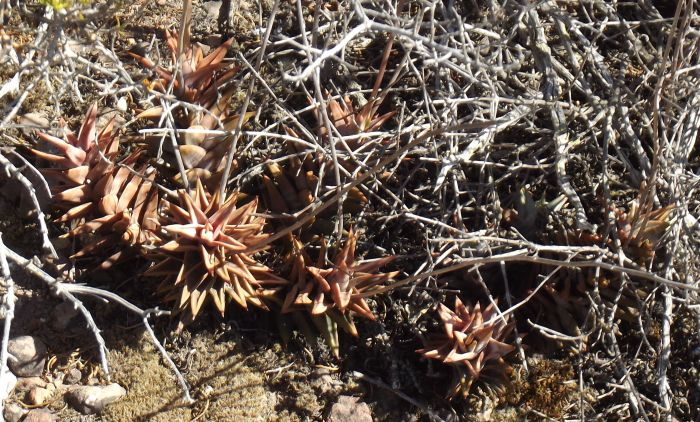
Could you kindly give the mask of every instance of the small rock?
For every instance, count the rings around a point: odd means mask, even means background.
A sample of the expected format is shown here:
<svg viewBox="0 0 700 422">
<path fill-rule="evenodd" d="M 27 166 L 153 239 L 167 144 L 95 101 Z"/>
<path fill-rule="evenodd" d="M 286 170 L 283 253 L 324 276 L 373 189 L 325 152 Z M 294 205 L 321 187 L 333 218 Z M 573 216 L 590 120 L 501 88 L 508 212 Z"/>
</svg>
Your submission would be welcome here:
<svg viewBox="0 0 700 422">
<path fill-rule="evenodd" d="M 34 409 L 29 411 L 26 416 L 23 420 L 23 422 L 52 422 L 56 421 L 56 416 L 48 410 L 42 409 Z"/>
<path fill-rule="evenodd" d="M 117 102 L 116 106 L 116 110 L 117 110 L 123 113 L 127 111 L 128 107 L 128 105 L 127 101 L 125 97 L 120 97 Z"/>
<path fill-rule="evenodd" d="M 27 395 L 27 400 L 30 404 L 35 405 L 42 405 L 49 401 L 49 400 L 53 394 L 49 389 L 45 388 L 37 387 L 33 387 Z"/>
<path fill-rule="evenodd" d="M 207 18 L 216 22 L 218 20 L 219 12 L 223 1 L 218 1 L 214 1 L 204 2 L 203 6 L 207 14 Z"/>
<path fill-rule="evenodd" d="M 118 384 L 114 383 L 104 386 L 85 386 L 77 387 L 71 390 L 66 394 L 66 398 L 69 404 L 78 411 L 84 414 L 92 414 L 101 412 L 106 406 L 122 397 L 126 394 L 126 390 Z"/>
<path fill-rule="evenodd" d="M 369 407 L 366 403 L 359 401 L 359 398 L 351 396 L 339 396 L 337 402 L 332 406 L 329 417 L 329 422 L 371 422 L 373 421 Z"/>
<path fill-rule="evenodd" d="M 8 346 L 8 351 L 11 356 L 8 362 L 10 368 L 14 374 L 20 377 L 40 376 L 43 371 L 47 350 L 43 342 L 37 338 L 32 336 L 20 336 L 10 340 Z"/>
<path fill-rule="evenodd" d="M 6 403 L 3 414 L 5 422 L 18 422 L 28 411 L 15 403 Z"/>
<path fill-rule="evenodd" d="M 77 316 L 79 312 L 73 305 L 73 304 L 67 301 L 65 301 L 54 307 L 51 313 L 52 319 L 52 328 L 58 331 L 64 331 L 68 326 L 73 319 Z"/>
<path fill-rule="evenodd" d="M 47 385 L 46 381 L 45 381 L 39 377 L 24 377 L 18 379 L 16 387 L 19 390 L 28 390 L 34 387 L 46 387 Z"/>
<path fill-rule="evenodd" d="M 71 368 L 65 375 L 63 382 L 65 384 L 75 384 L 77 383 L 82 379 L 82 375 L 81 371 L 76 368 Z"/>
</svg>

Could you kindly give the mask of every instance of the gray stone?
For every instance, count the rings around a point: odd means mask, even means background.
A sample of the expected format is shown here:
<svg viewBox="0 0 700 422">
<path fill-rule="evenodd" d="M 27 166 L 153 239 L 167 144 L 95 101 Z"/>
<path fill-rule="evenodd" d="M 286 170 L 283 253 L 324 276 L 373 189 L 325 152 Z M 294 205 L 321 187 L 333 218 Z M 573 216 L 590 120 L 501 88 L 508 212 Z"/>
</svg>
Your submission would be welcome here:
<svg viewBox="0 0 700 422">
<path fill-rule="evenodd" d="M 64 384 L 75 384 L 79 382 L 82 378 L 82 374 L 81 371 L 76 368 L 71 368 L 65 375 L 65 376 L 63 380 Z"/>
<path fill-rule="evenodd" d="M 56 416 L 48 410 L 42 409 L 34 409 L 29 411 L 26 416 L 23 420 L 23 422 L 52 422 L 56 421 Z"/>
<path fill-rule="evenodd" d="M 359 398 L 351 396 L 339 396 L 337 402 L 332 406 L 329 417 L 329 422 L 371 422 L 373 421 L 369 407 L 366 403 L 359 401 Z"/>
<path fill-rule="evenodd" d="M 3 414 L 5 422 L 18 422 L 28 411 L 15 403 L 6 403 L 5 405 Z"/>
<path fill-rule="evenodd" d="M 221 1 L 211 1 L 203 3 L 203 7 L 207 14 L 207 18 L 215 22 L 217 21 L 222 3 Z"/>
<path fill-rule="evenodd" d="M 43 342 L 37 338 L 32 336 L 21 336 L 9 340 L 8 349 L 10 356 L 8 360 L 8 364 L 13 373 L 19 377 L 23 377 L 40 376 L 43 371 L 47 350 Z"/>
<path fill-rule="evenodd" d="M 118 384 L 113 383 L 105 386 L 82 386 L 71 389 L 66 395 L 66 399 L 71 406 L 78 411 L 84 414 L 92 414 L 101 412 L 107 405 L 116 401 L 126 394 L 126 390 Z"/>
</svg>

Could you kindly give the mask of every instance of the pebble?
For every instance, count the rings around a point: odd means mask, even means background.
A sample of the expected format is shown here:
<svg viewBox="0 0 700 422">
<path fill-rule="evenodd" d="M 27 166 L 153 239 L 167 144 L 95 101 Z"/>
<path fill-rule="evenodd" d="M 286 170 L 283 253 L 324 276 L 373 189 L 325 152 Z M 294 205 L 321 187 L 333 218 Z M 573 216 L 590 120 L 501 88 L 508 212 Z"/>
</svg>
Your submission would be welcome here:
<svg viewBox="0 0 700 422">
<path fill-rule="evenodd" d="M 207 18 L 215 22 L 218 20 L 219 12 L 223 1 L 210 1 L 203 4 L 203 6 L 207 14 Z"/>
<path fill-rule="evenodd" d="M 120 97 L 117 102 L 116 106 L 116 110 L 117 110 L 123 113 L 127 111 L 128 107 L 128 103 L 127 102 L 126 97 Z"/>
<path fill-rule="evenodd" d="M 64 384 L 75 384 L 79 382 L 82 378 L 82 374 L 81 371 L 76 368 L 71 368 L 65 375 L 65 376 L 63 380 Z"/>
<path fill-rule="evenodd" d="M 16 387 L 19 390 L 28 390 L 34 387 L 46 387 L 48 383 L 39 377 L 24 377 L 18 379 Z"/>
<path fill-rule="evenodd" d="M 29 411 L 26 416 L 23 420 L 23 422 L 52 422 L 56 421 L 56 416 L 48 410 L 42 409 L 34 409 Z"/>
<path fill-rule="evenodd" d="M 19 377 L 23 377 L 40 376 L 43 371 L 47 353 L 47 349 L 43 342 L 37 338 L 32 336 L 20 336 L 10 340 L 8 346 L 8 351 L 11 356 L 8 362 L 10 368 L 13 373 Z"/>
<path fill-rule="evenodd" d="M 359 398 L 351 396 L 339 396 L 337 402 L 332 406 L 329 417 L 329 422 L 371 422 L 373 421 L 369 407 L 366 403 L 359 401 Z"/>
<path fill-rule="evenodd" d="M 113 383 L 105 386 L 82 386 L 74 388 L 66 394 L 66 399 L 71 406 L 78 411 L 84 414 L 92 414 L 101 412 L 107 405 L 116 401 L 126 394 L 126 390 L 118 384 Z"/>
<path fill-rule="evenodd" d="M 3 414 L 5 422 L 18 422 L 24 415 L 28 413 L 28 411 L 15 403 L 6 403 L 5 405 Z"/>
<path fill-rule="evenodd" d="M 27 396 L 27 400 L 30 404 L 35 405 L 42 405 L 48 402 L 54 393 L 47 388 L 35 387 L 28 392 Z"/>
</svg>

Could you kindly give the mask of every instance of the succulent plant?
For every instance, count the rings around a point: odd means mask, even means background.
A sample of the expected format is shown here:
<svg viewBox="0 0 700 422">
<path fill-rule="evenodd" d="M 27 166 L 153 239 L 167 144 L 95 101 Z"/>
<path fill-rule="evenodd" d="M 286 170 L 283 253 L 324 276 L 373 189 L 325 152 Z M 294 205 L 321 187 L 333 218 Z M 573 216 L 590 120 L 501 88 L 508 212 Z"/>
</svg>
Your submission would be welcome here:
<svg viewBox="0 0 700 422">
<path fill-rule="evenodd" d="M 287 142 L 286 147 L 288 158 L 284 168 L 273 161 L 267 165 L 265 174 L 262 175 L 264 189 L 263 194 L 266 206 L 272 211 L 278 213 L 296 213 L 312 203 L 318 194 L 323 160 L 311 153 L 305 153 L 303 148 L 292 142 Z M 354 212 L 361 210 L 368 201 L 366 197 L 359 188 L 355 187 L 349 191 L 343 205 L 345 211 Z M 290 128 L 285 128 L 289 136 L 298 137 L 296 133 Z M 309 225 L 313 224 L 313 220 Z"/>
<path fill-rule="evenodd" d="M 356 110 L 350 98 L 346 95 L 339 101 L 333 98 L 328 101 L 328 111 L 331 122 L 340 135 L 344 136 L 360 134 L 377 130 L 396 113 L 393 111 L 377 116 L 377 112 L 381 102 L 379 98 L 372 98 L 363 106 Z M 361 146 L 361 141 L 354 141 L 350 146 L 354 149 Z M 322 122 L 319 112 L 315 109 L 315 114 L 317 121 Z M 326 129 L 321 127 L 322 135 L 327 135 Z"/>
<path fill-rule="evenodd" d="M 149 59 L 134 53 L 128 53 L 133 57 L 137 59 L 142 65 L 150 69 L 154 69 L 159 78 L 152 82 L 144 82 L 151 89 L 164 93 L 168 91 L 168 86 L 172 84 L 174 94 L 179 100 L 198 105 L 206 109 L 209 113 L 180 113 L 177 118 L 180 127 L 190 127 L 197 125 L 204 127 L 213 127 L 218 119 L 225 121 L 229 118 L 227 103 L 235 91 L 231 88 L 219 93 L 220 88 L 235 77 L 238 71 L 237 67 L 223 61 L 227 51 L 233 40 L 229 39 L 205 57 L 200 46 L 191 46 L 186 39 L 181 60 L 181 68 L 179 72 L 172 72 L 157 65 Z M 170 31 L 166 31 L 166 40 L 172 54 L 172 62 L 177 63 L 178 43 L 178 38 L 176 34 Z M 141 113 L 141 117 L 159 117 L 164 111 L 159 105 Z"/>
<path fill-rule="evenodd" d="M 240 207 L 236 207 L 237 195 L 233 194 L 223 201 L 219 200 L 218 191 L 213 196 L 207 192 L 202 183 L 198 182 L 193 194 L 179 190 L 179 205 L 164 201 L 160 244 L 149 255 L 158 263 L 146 271 L 145 276 L 161 278 L 159 289 L 166 301 L 174 303 L 174 313 L 180 316 L 180 328 L 194 320 L 206 302 L 211 302 L 222 315 L 231 299 L 246 310 L 249 304 L 267 310 L 266 299 L 289 282 L 273 274 L 272 270 L 256 260 L 253 255 L 246 252 L 247 248 L 254 247 L 269 236 L 263 232 L 265 221 L 263 217 L 255 215 L 257 207 L 257 198 Z"/>
<path fill-rule="evenodd" d="M 306 311 L 312 318 L 336 356 L 339 354 L 337 342 L 337 325 L 341 326 L 343 330 L 356 337 L 358 333 L 351 315 L 357 315 L 370 320 L 376 319 L 365 299 L 365 295 L 371 295 L 372 288 L 390 281 L 397 275 L 398 271 L 384 273 L 376 272 L 382 267 L 394 260 L 394 255 L 377 259 L 357 261 L 355 254 L 357 238 L 355 232 L 349 230 L 344 246 L 337 251 L 331 264 L 325 264 L 326 248 L 324 243 L 315 262 L 307 254 L 301 241 L 296 238 L 292 238 L 292 251 L 289 256 L 290 268 L 288 277 L 290 282 L 282 307 L 282 312 Z"/>
<path fill-rule="evenodd" d="M 73 228 L 62 237 L 81 237 L 83 244 L 81 250 L 74 254 L 73 258 L 95 255 L 111 254 L 100 266 L 104 268 L 109 267 L 124 256 L 123 244 L 133 245 L 147 243 L 149 232 L 157 227 L 156 216 L 158 193 L 154 183 L 153 170 L 137 164 L 139 152 L 134 152 L 119 163 L 115 163 L 118 154 L 119 142 L 117 133 L 113 132 L 113 121 L 108 122 L 101 130 L 97 131 L 97 105 L 93 104 L 87 112 L 78 135 L 66 130 L 64 140 L 45 133 L 38 132 L 39 138 L 53 147 L 57 154 L 31 149 L 34 155 L 49 162 L 52 168 L 41 169 L 52 190 L 52 205 L 63 212 L 55 221 L 61 223 L 73 223 Z"/>
<path fill-rule="evenodd" d="M 325 313 L 329 309 L 334 308 L 343 313 L 351 311 L 368 319 L 375 319 L 362 295 L 373 287 L 387 282 L 397 275 L 398 271 L 377 274 L 377 270 L 394 260 L 394 256 L 362 261 L 356 260 L 355 254 L 357 235 L 350 229 L 344 245 L 336 254 L 331 265 L 325 265 L 323 261 L 325 253 L 322 249 L 318 259 L 313 264 L 299 240 L 293 239 L 293 263 L 290 276 L 291 286 L 284 303 L 283 312 L 288 311 L 295 305 L 306 307 L 313 316 Z"/>
<path fill-rule="evenodd" d="M 89 184 L 93 184 L 113 168 L 113 159 L 118 151 L 118 140 L 111 121 L 98 133 L 96 129 L 97 115 L 97 104 L 93 104 L 87 112 L 77 135 L 69 130 L 65 130 L 63 139 L 41 132 L 37 132 L 38 137 L 56 150 L 56 154 L 36 149 L 30 149 L 34 155 L 49 162 L 52 168 L 42 170 L 53 191 L 54 201 L 63 202 L 70 204 L 74 203 L 76 198 L 81 198 L 89 188 Z M 85 204 L 86 209 L 94 204 Z"/>
<path fill-rule="evenodd" d="M 670 225 L 670 218 L 676 208 L 674 204 L 654 210 L 642 212 L 637 199 L 631 202 L 630 211 L 626 213 L 619 209 L 614 209 L 614 213 L 618 229 L 617 233 L 620 240 L 626 253 L 630 256 L 637 259 L 641 264 L 648 262 L 653 256 L 663 236 Z"/>
<path fill-rule="evenodd" d="M 473 382 L 478 379 L 499 383 L 505 376 L 505 371 L 509 368 L 502 358 L 514 350 L 514 346 L 505 342 L 512 330 L 513 325 L 497 315 L 495 306 L 491 302 L 483 311 L 479 303 L 474 306 L 464 305 L 460 299 L 456 297 L 454 311 L 441 303 L 437 311 L 443 324 L 444 334 L 434 336 L 426 347 L 416 351 L 427 358 L 438 360 L 454 369 L 454 381 L 448 392 L 450 398 L 460 394 L 464 397 L 468 396 Z"/>
<path fill-rule="evenodd" d="M 172 82 L 175 96 L 182 101 L 194 104 L 205 109 L 197 112 L 179 107 L 174 113 L 176 127 L 190 131 L 178 134 L 178 147 L 189 183 L 194 184 L 196 180 L 201 180 L 209 187 L 216 185 L 221 178 L 225 164 L 224 158 L 230 146 L 231 139 L 218 135 L 207 134 L 205 130 L 233 130 L 238 126 L 240 116 L 231 114 L 228 102 L 235 91 L 234 87 L 225 88 L 226 84 L 234 78 L 238 71 L 234 65 L 223 62 L 232 39 L 221 45 L 205 57 L 200 46 L 191 46 L 188 40 L 185 36 L 180 72 L 171 72 L 154 64 L 151 60 L 133 53 L 129 53 L 146 67 L 155 69 L 160 78 L 148 84 L 149 88 L 165 93 Z M 162 159 L 168 169 L 162 169 L 164 174 L 171 173 L 173 180 L 179 183 L 182 176 L 172 165 L 176 162 L 172 145 L 162 142 L 162 137 L 152 136 L 146 138 L 149 153 Z M 178 39 L 176 34 L 166 30 L 167 43 L 172 53 L 172 62 L 177 63 Z M 164 111 L 160 105 L 140 112 L 139 118 L 160 119 Z M 243 117 L 244 123 L 256 113 L 248 112 Z M 238 163 L 234 162 L 233 169 L 237 168 Z"/>
</svg>

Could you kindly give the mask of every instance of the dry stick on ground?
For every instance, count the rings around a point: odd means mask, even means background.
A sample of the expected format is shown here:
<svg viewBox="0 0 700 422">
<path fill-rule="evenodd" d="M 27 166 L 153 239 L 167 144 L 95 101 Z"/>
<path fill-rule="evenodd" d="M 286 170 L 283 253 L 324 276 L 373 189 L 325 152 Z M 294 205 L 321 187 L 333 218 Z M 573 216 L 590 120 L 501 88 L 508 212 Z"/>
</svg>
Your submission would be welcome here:
<svg viewBox="0 0 700 422">
<path fill-rule="evenodd" d="M 2 271 L 2 286 L 5 290 L 0 307 L 0 312 L 3 316 L 4 321 L 2 339 L 0 346 L 0 415 L 4 415 L 4 403 L 11 386 L 9 380 L 9 370 L 7 365 L 8 357 L 8 347 L 11 324 L 14 317 L 14 313 L 16 297 L 14 291 L 14 282 L 11 275 L 5 252 L 4 244 L 2 240 L 2 234 L 0 231 L 0 268 Z"/>
<path fill-rule="evenodd" d="M 221 204 L 227 196 L 226 194 L 227 186 L 232 167 L 237 146 L 245 119 L 241 117 L 246 115 L 254 88 L 256 79 L 252 77 L 242 106 L 238 115 L 240 117 L 234 130 L 232 136 L 233 138 L 229 149 L 226 156 L 226 161 L 219 187 L 219 200 Z M 275 0 L 268 21 L 268 25 L 256 60 L 255 69 L 259 74 L 260 69 L 274 24 L 279 5 L 279 0 Z"/>
<path fill-rule="evenodd" d="M 347 184 L 330 198 L 326 199 L 321 198 L 310 205 L 311 211 L 304 215 L 300 215 L 295 223 L 287 227 L 254 246 L 248 248 L 240 253 L 251 253 L 262 250 L 272 243 L 286 236 L 295 230 L 303 226 L 316 216 L 346 195 L 349 191 L 375 175 L 389 164 L 394 161 L 404 153 L 433 137 L 437 136 L 447 131 L 460 130 L 473 130 L 491 126 L 495 122 L 484 122 L 464 124 L 450 127 L 443 127 L 427 131 L 417 136 L 410 142 L 400 148 L 392 154 L 386 157 L 367 171 L 351 182 Z"/>
<path fill-rule="evenodd" d="M 662 151 L 660 128 L 662 124 L 666 127 L 670 127 L 670 122 L 662 122 L 661 110 L 662 91 L 676 81 L 676 72 L 678 72 L 680 51 L 683 49 L 689 23 L 689 17 L 692 13 L 693 2 L 681 1 L 677 3 L 672 27 L 665 46 L 662 58 L 662 63 L 658 70 L 660 76 L 654 93 L 653 102 L 652 124 L 653 134 L 653 163 L 649 183 L 646 188 L 640 192 L 640 213 L 648 213 L 653 207 L 653 201 L 656 191 L 656 179 L 661 171 L 666 170 L 661 168 L 662 152 L 669 146 L 667 141 Z M 672 292 L 665 286 L 663 290 L 664 303 L 664 315 L 662 320 L 661 341 L 658 368 L 659 373 L 658 386 L 661 402 L 666 412 L 664 419 L 670 421 L 671 417 L 671 393 L 667 375 L 671 352 L 671 325 L 673 314 Z M 670 273 L 673 258 L 673 254 L 669 253 L 668 260 L 666 264 L 666 274 Z M 644 217 L 641 226 L 643 231 L 648 223 L 648 218 Z M 676 101 L 676 98 L 670 97 L 670 101 Z M 673 94 L 675 90 L 671 89 L 669 93 Z M 679 164 L 669 164 L 674 167 Z M 678 233 L 677 226 L 674 231 Z"/>
<path fill-rule="evenodd" d="M 45 283 L 52 293 L 61 298 L 68 301 L 82 313 L 95 337 L 98 344 L 102 367 L 108 380 L 110 379 L 106 353 L 107 348 L 98 328 L 93 319 L 91 314 L 85 307 L 81 301 L 75 297 L 75 294 L 86 295 L 118 304 L 140 317 L 154 344 L 165 361 L 174 373 L 183 391 L 183 401 L 188 404 L 193 403 L 187 383 L 179 370 L 155 335 L 148 322 L 148 318 L 152 315 L 156 316 L 169 315 L 170 311 L 162 311 L 157 308 L 144 310 L 113 293 L 105 290 L 83 285 L 64 283 L 48 274 L 31 262 L 5 246 L 0 245 L 3 251 L 10 260 L 33 276 Z"/>
<path fill-rule="evenodd" d="M 529 37 L 536 64 L 544 76 L 543 87 L 544 100 L 553 102 L 551 113 L 551 119 L 554 129 L 554 136 L 556 155 L 556 167 L 557 179 L 562 190 L 574 208 L 577 228 L 581 230 L 595 231 L 593 225 L 589 222 L 579 197 L 570 184 L 570 179 L 566 171 L 567 155 L 570 148 L 566 122 L 562 108 L 558 104 L 560 89 L 557 75 L 552 66 L 551 51 L 547 43 L 543 27 L 539 19 L 537 10 L 532 8 L 527 12 Z"/>
<path fill-rule="evenodd" d="M 46 283 L 52 293 L 61 298 L 70 302 L 76 310 L 77 308 L 86 320 L 88 327 L 95 337 L 98 347 L 101 364 L 103 370 L 108 380 L 110 379 L 109 369 L 106 357 L 106 346 L 103 338 L 91 314 L 85 307 L 82 302 L 73 296 L 71 292 L 71 287 L 66 288 L 65 286 L 78 286 L 60 282 L 46 273 L 30 261 L 17 254 L 2 244 L 3 250 L 6 256 L 17 265 Z"/>
<path fill-rule="evenodd" d="M 360 297 L 368 297 L 410 284 L 422 279 L 455 271 L 464 268 L 504 262 L 526 262 L 552 266 L 558 266 L 572 268 L 598 268 L 608 271 L 622 273 L 635 277 L 656 282 L 662 285 L 682 291 L 689 291 L 700 292 L 700 287 L 686 284 L 667 279 L 647 271 L 622 266 L 593 259 L 574 261 L 570 258 L 562 260 L 541 257 L 537 255 L 538 251 L 529 249 L 519 249 L 497 255 L 483 257 L 465 258 L 455 264 L 426 273 L 417 274 L 395 282 L 389 285 L 372 290 L 358 295 Z"/>
<path fill-rule="evenodd" d="M 320 73 L 320 69 L 316 68 L 313 73 L 314 95 L 316 105 L 321 121 L 318 130 L 320 139 L 321 127 L 324 127 L 327 135 L 330 148 L 334 174 L 337 190 L 342 185 L 340 173 L 341 166 L 338 161 L 337 154 L 332 126 L 328 113 L 328 108 L 325 99 L 325 93 L 321 91 Z M 296 3 L 301 35 L 308 62 L 313 62 L 313 54 L 310 48 L 311 44 L 308 39 L 305 25 L 301 0 L 297 0 Z M 337 241 L 341 241 L 343 229 L 343 203 L 345 198 L 341 196 L 337 203 L 337 215 L 335 231 L 338 237 Z M 317 0 L 314 15 L 314 26 L 312 32 L 312 42 L 314 46 L 318 43 L 318 37 L 319 15 L 321 8 L 321 3 Z"/>
<path fill-rule="evenodd" d="M 42 248 L 44 253 L 50 255 L 53 259 L 58 259 L 58 256 L 49 238 L 48 230 L 46 225 L 45 218 L 38 200 L 34 188 L 29 180 L 0 152 L 0 165 L 8 178 L 9 179 L 15 179 L 22 185 L 33 204 L 36 211 L 39 228 L 40 233 L 42 237 Z"/>
</svg>

